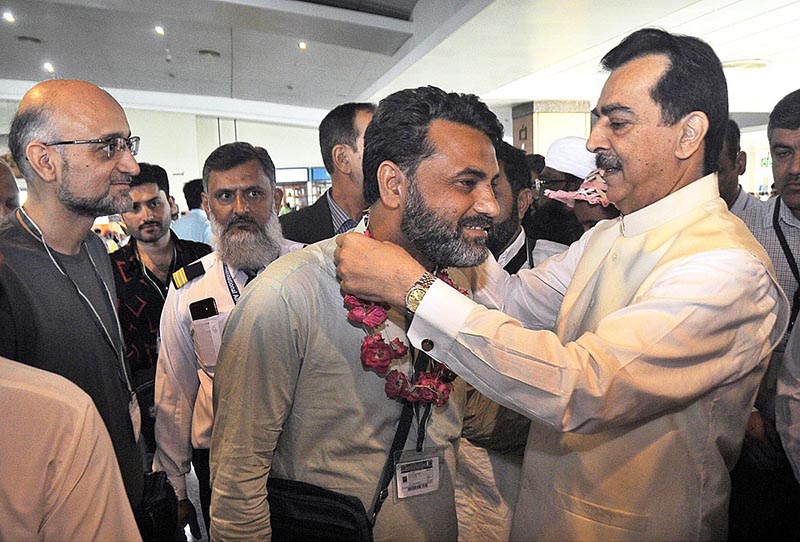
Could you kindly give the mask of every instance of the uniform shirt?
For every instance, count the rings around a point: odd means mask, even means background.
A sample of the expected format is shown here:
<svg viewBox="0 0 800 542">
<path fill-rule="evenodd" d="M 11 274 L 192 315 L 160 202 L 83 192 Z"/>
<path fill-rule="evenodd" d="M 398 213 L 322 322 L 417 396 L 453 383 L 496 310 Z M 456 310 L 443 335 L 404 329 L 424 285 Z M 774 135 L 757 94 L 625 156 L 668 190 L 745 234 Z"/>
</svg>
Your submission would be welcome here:
<svg viewBox="0 0 800 542">
<path fill-rule="evenodd" d="M 401 415 L 402 403 L 386 397 L 384 378 L 361 367 L 360 350 L 366 331 L 348 321 L 333 261 L 335 240 L 329 238 L 278 260 L 248 289 L 231 316 L 223 339 L 215 385 L 216 416 L 211 449 L 212 491 L 212 540 L 256 540 L 271 536 L 266 487 L 268 474 L 303 482 L 358 497 L 369 512 Z M 436 492 L 400 500 L 390 496 L 379 513 L 374 531 L 376 540 L 456 540 L 457 528 L 453 495 L 456 450 L 462 427 L 464 394 L 463 381 L 458 384 L 444 407 L 433 407 L 424 443 L 426 449 L 441 451 L 440 487 Z M 391 310 L 384 336 L 406 341 L 404 315 Z M 415 416 L 404 448 L 411 451 L 417 442 L 417 420 Z M 393 363 L 393 368 L 410 371 L 409 355 Z"/>
<path fill-rule="evenodd" d="M 726 534 L 730 470 L 735 463 L 757 387 L 771 350 L 779 342 L 788 322 L 788 302 L 772 276 L 767 255 L 718 196 L 716 175 L 709 175 L 628 216 L 599 223 L 566 251 L 534 269 L 509 277 L 490 261 L 474 279 L 483 287 L 477 294 L 484 303 L 505 309 L 511 317 L 450 293 L 445 285 L 435 282 L 420 304 L 408 333 L 413 345 L 429 345 L 431 354 L 492 399 L 533 419 L 524 458 L 522 484 L 513 522 L 511 539 L 562 540 L 723 539 Z"/>
<path fill-rule="evenodd" d="M 108 433 L 90 397 L 63 377 L 5 359 L 0 357 L 0 408 L 5 414 L 0 420 L 0 540 L 45 540 L 141 541 L 140 535 L 128 500 Z"/>
<path fill-rule="evenodd" d="M 157 447 L 152 469 L 166 471 L 179 499 L 187 499 L 185 474 L 189 472 L 192 448 L 205 449 L 209 447 L 213 420 L 212 388 L 218 350 L 223 330 L 228 317 L 235 304 L 234 296 L 243 292 L 247 277 L 243 270 L 227 267 L 236 287 L 229 288 L 225 274 L 225 265 L 214 251 L 199 260 L 206 272 L 177 289 L 170 285 L 162 314 L 160 329 L 161 345 L 156 373 L 156 417 L 155 430 Z M 189 304 L 208 298 L 214 298 L 218 314 L 199 320 L 192 320 Z M 296 243 L 282 240 L 282 254 L 302 246 Z"/>
</svg>

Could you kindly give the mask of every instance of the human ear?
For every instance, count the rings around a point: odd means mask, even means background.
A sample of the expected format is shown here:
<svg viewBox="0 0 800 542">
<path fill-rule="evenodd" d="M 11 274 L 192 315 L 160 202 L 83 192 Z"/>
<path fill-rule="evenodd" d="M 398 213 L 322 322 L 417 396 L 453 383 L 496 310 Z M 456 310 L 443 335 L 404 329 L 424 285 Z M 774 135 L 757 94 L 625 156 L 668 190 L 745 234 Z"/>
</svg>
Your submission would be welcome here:
<svg viewBox="0 0 800 542">
<path fill-rule="evenodd" d="M 343 174 L 348 175 L 352 172 L 352 167 L 350 157 L 350 148 L 346 145 L 340 144 L 334 146 L 332 150 L 332 156 L 335 169 L 340 170 Z"/>
<path fill-rule="evenodd" d="M 400 207 L 405 199 L 407 178 L 401 169 L 392 161 L 387 160 L 378 165 L 377 176 L 380 198 L 383 205 L 390 209 L 396 209 Z"/>
<path fill-rule="evenodd" d="M 517 197 L 518 215 L 519 219 L 522 219 L 526 214 L 533 201 L 533 194 L 531 189 L 527 188 L 523 188 L 519 193 Z"/>
<path fill-rule="evenodd" d="M 277 215 L 280 210 L 284 196 L 284 193 L 282 188 L 276 186 L 274 190 L 274 199 L 273 212 Z"/>
<path fill-rule="evenodd" d="M 690 158 L 700 149 L 704 142 L 709 127 L 709 123 L 707 115 L 700 111 L 693 111 L 687 115 L 679 122 L 681 129 L 675 152 L 676 159 L 684 160 Z"/>
<path fill-rule="evenodd" d="M 38 141 L 32 141 L 26 148 L 26 157 L 29 163 L 38 176 L 46 182 L 54 182 L 57 178 L 57 167 L 51 153 L 58 152 Z"/>
<path fill-rule="evenodd" d="M 737 155 L 735 161 L 735 165 L 737 172 L 738 176 L 742 176 L 746 170 L 747 160 L 747 156 L 744 151 L 740 151 Z"/>
<path fill-rule="evenodd" d="M 209 200 L 207 195 L 206 192 L 202 192 L 201 195 L 201 204 L 204 211 L 206 212 L 207 216 L 211 216 L 211 214 L 209 206 Z"/>
</svg>

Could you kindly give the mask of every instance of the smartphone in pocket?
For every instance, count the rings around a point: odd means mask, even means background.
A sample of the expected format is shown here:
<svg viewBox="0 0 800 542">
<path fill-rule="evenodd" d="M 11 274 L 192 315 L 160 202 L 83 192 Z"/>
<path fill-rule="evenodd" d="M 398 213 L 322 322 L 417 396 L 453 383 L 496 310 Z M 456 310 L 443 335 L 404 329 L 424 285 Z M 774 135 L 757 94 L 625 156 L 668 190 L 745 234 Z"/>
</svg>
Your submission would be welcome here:
<svg viewBox="0 0 800 542">
<path fill-rule="evenodd" d="M 194 321 L 212 317 L 219 314 L 215 300 L 211 297 L 190 303 L 189 307 L 191 318 Z"/>
</svg>

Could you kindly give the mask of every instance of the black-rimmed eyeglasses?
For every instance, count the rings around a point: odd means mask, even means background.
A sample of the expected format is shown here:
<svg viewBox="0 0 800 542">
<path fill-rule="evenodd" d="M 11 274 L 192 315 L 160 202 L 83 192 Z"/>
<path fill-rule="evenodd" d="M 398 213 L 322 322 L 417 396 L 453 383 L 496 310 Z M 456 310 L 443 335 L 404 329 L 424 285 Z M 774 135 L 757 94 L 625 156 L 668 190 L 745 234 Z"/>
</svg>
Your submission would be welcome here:
<svg viewBox="0 0 800 542">
<path fill-rule="evenodd" d="M 132 136 L 128 138 L 119 136 L 113 137 L 82 140 L 61 141 L 45 143 L 46 146 L 68 145 L 79 144 L 102 144 L 101 149 L 105 151 L 109 159 L 114 159 L 119 152 L 124 152 L 125 148 L 129 150 L 132 156 L 136 156 L 139 148 L 140 137 L 136 136 Z"/>
</svg>

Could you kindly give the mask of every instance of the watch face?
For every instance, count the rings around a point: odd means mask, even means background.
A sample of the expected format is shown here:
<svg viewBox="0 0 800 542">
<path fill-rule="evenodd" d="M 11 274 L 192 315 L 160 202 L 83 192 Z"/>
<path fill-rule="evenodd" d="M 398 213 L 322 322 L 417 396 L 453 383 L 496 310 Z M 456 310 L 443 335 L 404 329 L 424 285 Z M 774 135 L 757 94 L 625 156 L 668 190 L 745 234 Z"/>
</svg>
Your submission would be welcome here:
<svg viewBox="0 0 800 542">
<path fill-rule="evenodd" d="M 408 292 L 406 304 L 408 309 L 412 311 L 416 311 L 427 290 L 424 288 L 419 286 L 415 286 Z"/>
</svg>

